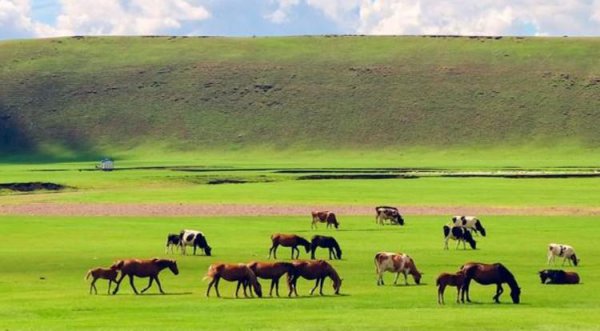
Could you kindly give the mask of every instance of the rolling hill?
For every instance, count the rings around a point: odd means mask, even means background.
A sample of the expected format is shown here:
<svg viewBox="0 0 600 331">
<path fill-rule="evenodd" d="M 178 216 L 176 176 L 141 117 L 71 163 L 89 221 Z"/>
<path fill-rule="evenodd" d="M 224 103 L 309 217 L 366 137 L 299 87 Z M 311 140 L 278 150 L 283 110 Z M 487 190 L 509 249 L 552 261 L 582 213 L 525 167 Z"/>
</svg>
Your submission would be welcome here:
<svg viewBox="0 0 600 331">
<path fill-rule="evenodd" d="M 254 38 L 149 37 L 78 37 L 0 42 L 0 156 L 67 152 L 76 155 L 98 155 L 107 151 L 122 151 L 141 146 L 150 146 L 159 150 L 204 151 L 238 151 L 246 149 L 295 150 L 359 150 L 419 148 L 427 149 L 488 148 L 532 145 L 551 149 L 564 144 L 596 150 L 600 143 L 600 38 L 452 37 L 448 36 L 399 37 L 325 36 Z"/>
</svg>

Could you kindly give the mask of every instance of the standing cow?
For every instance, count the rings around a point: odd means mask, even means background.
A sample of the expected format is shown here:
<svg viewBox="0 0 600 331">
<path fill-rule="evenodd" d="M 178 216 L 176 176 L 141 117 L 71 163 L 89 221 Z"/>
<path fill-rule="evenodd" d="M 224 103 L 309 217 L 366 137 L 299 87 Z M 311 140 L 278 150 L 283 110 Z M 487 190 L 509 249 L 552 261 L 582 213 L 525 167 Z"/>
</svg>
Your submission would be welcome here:
<svg viewBox="0 0 600 331">
<path fill-rule="evenodd" d="M 466 228 L 459 226 L 444 225 L 443 229 L 444 237 L 444 249 L 448 250 L 448 240 L 452 239 L 457 241 L 457 248 L 462 241 L 463 245 L 463 249 L 466 249 L 466 243 L 468 243 L 472 249 L 476 249 L 476 242 L 473 238 L 470 231 Z"/>
<path fill-rule="evenodd" d="M 312 218 L 311 229 L 315 228 L 316 230 L 317 226 L 317 223 L 327 223 L 327 228 L 331 227 L 329 226 L 334 226 L 337 230 L 339 227 L 339 223 L 334 213 L 329 211 L 312 211 L 311 214 Z"/>
<path fill-rule="evenodd" d="M 559 244 L 551 243 L 548 247 L 548 259 L 547 263 L 549 264 L 554 261 L 556 256 L 563 257 L 563 264 L 568 261 L 570 266 L 572 262 L 573 266 L 577 266 L 580 260 L 578 259 L 572 246 L 568 245 Z"/>
<path fill-rule="evenodd" d="M 401 272 L 404 276 L 406 285 L 408 285 L 407 278 L 407 274 L 410 273 L 413 277 L 416 284 L 420 284 L 420 281 L 423 274 L 417 270 L 416 266 L 412 258 L 406 254 L 402 253 L 396 253 L 380 252 L 375 255 L 374 261 L 376 266 L 377 280 L 377 285 L 384 285 L 383 274 L 386 270 L 397 274 L 394 283 L 395 286 Z"/>
<path fill-rule="evenodd" d="M 179 236 L 182 253 L 184 256 L 186 253 L 186 246 L 193 246 L 193 254 L 196 255 L 196 250 L 198 247 L 204 250 L 206 256 L 211 256 L 212 248 L 209 246 L 203 233 L 199 231 L 191 230 L 182 230 Z"/>
<path fill-rule="evenodd" d="M 400 214 L 397 208 L 393 207 L 385 206 L 379 206 L 375 208 L 376 212 L 376 223 L 383 225 L 385 220 L 390 220 L 391 224 L 395 224 L 404 225 L 404 220 Z"/>
<path fill-rule="evenodd" d="M 477 217 L 473 216 L 452 216 L 452 223 L 456 226 L 463 227 L 470 230 L 477 234 L 477 233 L 481 233 L 482 236 L 486 237 L 486 231 L 481 222 Z"/>
</svg>

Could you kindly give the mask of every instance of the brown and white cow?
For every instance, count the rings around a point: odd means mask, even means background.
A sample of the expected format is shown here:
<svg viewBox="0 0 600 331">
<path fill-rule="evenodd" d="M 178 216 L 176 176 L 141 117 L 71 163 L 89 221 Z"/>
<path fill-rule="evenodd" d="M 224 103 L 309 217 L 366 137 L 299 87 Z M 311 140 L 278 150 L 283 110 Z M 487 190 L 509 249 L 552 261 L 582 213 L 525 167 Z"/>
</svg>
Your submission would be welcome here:
<svg viewBox="0 0 600 331">
<path fill-rule="evenodd" d="M 385 220 L 390 220 L 391 224 L 395 224 L 404 225 L 404 220 L 400 214 L 397 208 L 393 207 L 385 206 L 379 206 L 375 208 L 376 212 L 376 223 L 383 225 Z"/>
<path fill-rule="evenodd" d="M 383 274 L 386 271 L 396 273 L 394 284 L 395 286 L 401 272 L 404 276 L 406 285 L 408 285 L 407 278 L 407 274 L 410 273 L 413 277 L 416 284 L 420 284 L 420 281 L 423 274 L 417 270 L 416 266 L 412 258 L 406 254 L 402 253 L 379 252 L 375 256 L 374 260 L 376 268 L 377 278 L 377 285 L 384 285 Z"/>
<path fill-rule="evenodd" d="M 317 229 L 317 223 L 327 223 L 327 228 L 328 228 L 333 225 L 337 230 L 339 226 L 339 222 L 337 220 L 336 216 L 333 212 L 327 211 L 313 211 L 311 212 L 312 218 L 311 229 L 313 228 Z"/>
</svg>

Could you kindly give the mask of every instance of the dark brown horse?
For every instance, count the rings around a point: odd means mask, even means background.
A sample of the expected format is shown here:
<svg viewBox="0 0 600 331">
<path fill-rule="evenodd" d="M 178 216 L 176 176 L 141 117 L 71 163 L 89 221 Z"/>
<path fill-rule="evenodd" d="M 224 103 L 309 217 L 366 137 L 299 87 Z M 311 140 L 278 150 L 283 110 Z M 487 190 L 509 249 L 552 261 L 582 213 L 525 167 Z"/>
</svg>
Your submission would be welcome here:
<svg viewBox="0 0 600 331">
<path fill-rule="evenodd" d="M 235 294 L 237 299 L 240 287 L 243 284 L 249 284 L 253 286 L 254 290 L 258 297 L 262 297 L 262 288 L 253 271 L 245 264 L 232 264 L 216 263 L 209 266 L 205 279 L 211 279 L 206 294 L 208 298 L 213 284 L 218 297 L 220 297 L 218 286 L 221 278 L 232 282 L 236 281 L 238 282 Z M 244 285 L 244 296 L 247 297 L 246 289 Z"/>
<path fill-rule="evenodd" d="M 294 234 L 280 234 L 278 233 L 271 236 L 272 246 L 269 251 L 269 259 L 273 253 L 274 258 L 277 259 L 276 255 L 276 251 L 279 246 L 287 247 L 291 247 L 291 259 L 299 258 L 300 251 L 296 246 L 303 246 L 308 254 L 310 251 L 311 244 L 304 238 Z M 294 257 L 294 251 L 298 252 L 297 253 L 296 257 Z"/>
<path fill-rule="evenodd" d="M 503 292 L 502 283 L 507 283 L 511 289 L 511 293 L 510 293 L 513 303 L 518 304 L 520 301 L 520 296 L 521 290 L 513 275 L 505 266 L 500 263 L 489 264 L 470 262 L 460 267 L 460 271 L 464 277 L 463 290 L 461 296 L 461 300 L 464 304 L 465 293 L 466 293 L 467 301 L 471 302 L 469 295 L 469 288 L 471 280 L 475 280 L 478 284 L 487 285 L 496 284 L 497 288 L 496 295 L 492 298 L 496 303 L 500 303 L 499 298 Z"/>
<path fill-rule="evenodd" d="M 95 284 L 98 279 L 105 279 L 109 280 L 108 289 L 108 294 L 110 294 L 110 290 L 112 282 L 117 283 L 118 271 L 116 267 L 112 266 L 109 268 L 101 268 L 101 267 L 88 270 L 84 279 L 88 279 L 91 275 L 93 279 L 90 285 L 90 295 L 93 289 L 97 295 L 97 289 Z"/>
<path fill-rule="evenodd" d="M 251 262 L 246 265 L 255 273 L 256 277 L 266 279 L 271 279 L 271 283 L 269 295 L 272 296 L 273 287 L 275 288 L 277 297 L 279 294 L 278 290 L 279 286 L 279 281 L 282 276 L 287 273 L 293 273 L 295 269 L 292 263 L 286 262 Z"/>
<path fill-rule="evenodd" d="M 436 285 L 438 286 L 438 304 L 444 304 L 444 293 L 446 286 L 452 286 L 457 287 L 457 293 L 456 302 L 459 303 L 459 298 L 460 294 L 464 281 L 464 275 L 460 272 L 454 273 L 456 274 L 443 273 L 439 275 L 436 281 Z"/>
<path fill-rule="evenodd" d="M 561 270 L 555 270 L 547 269 L 539 272 L 540 279 L 542 284 L 578 284 L 580 281 L 579 275 L 574 272 L 569 272 Z"/>
<path fill-rule="evenodd" d="M 333 259 L 341 259 L 342 251 L 340 247 L 335 238 L 326 236 L 316 235 L 311 238 L 311 259 L 315 259 L 315 254 L 317 247 L 328 248 L 329 252 L 329 259 L 331 260 L 333 255 Z"/>
<path fill-rule="evenodd" d="M 137 259 L 129 259 L 117 261 L 111 266 L 121 271 L 121 276 L 113 293 L 113 295 L 118 292 L 121 282 L 126 275 L 129 276 L 130 284 L 136 295 L 139 294 L 134 284 L 134 276 L 145 278 L 150 277 L 149 285 L 140 292 L 143 293 L 151 287 L 153 281 L 156 281 L 159 288 L 160 293 L 164 294 L 161 284 L 158 278 L 158 274 L 165 268 L 169 268 L 173 274 L 178 275 L 179 271 L 175 260 L 154 258 L 145 260 Z"/>
<path fill-rule="evenodd" d="M 297 296 L 298 296 L 296 284 L 299 277 L 302 277 L 309 280 L 316 280 L 315 285 L 310 292 L 311 296 L 320 284 L 319 294 L 323 296 L 323 288 L 324 280 L 328 277 L 332 279 L 334 292 L 335 294 L 339 294 L 342 282 L 342 280 L 336 271 L 328 262 L 321 260 L 313 260 L 311 261 L 293 261 L 292 263 L 295 269 L 294 274 L 288 274 L 288 282 L 290 289 L 288 296 L 291 296 L 293 292 Z"/>
</svg>

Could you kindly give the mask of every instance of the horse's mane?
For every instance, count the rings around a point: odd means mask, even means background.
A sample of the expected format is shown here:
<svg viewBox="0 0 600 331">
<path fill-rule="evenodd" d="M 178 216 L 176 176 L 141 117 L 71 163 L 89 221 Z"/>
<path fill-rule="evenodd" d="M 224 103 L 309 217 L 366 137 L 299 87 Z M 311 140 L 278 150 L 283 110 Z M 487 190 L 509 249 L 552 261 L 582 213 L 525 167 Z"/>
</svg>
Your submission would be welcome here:
<svg viewBox="0 0 600 331">
<path fill-rule="evenodd" d="M 311 246 L 311 242 L 310 242 L 304 238 L 300 236 L 297 236 L 298 243 L 301 245 L 306 246 L 304 247 L 309 247 Z"/>
<path fill-rule="evenodd" d="M 513 274 L 501 263 L 496 263 L 495 265 L 497 266 L 499 271 L 506 280 L 506 282 L 509 286 L 511 289 L 511 291 L 517 290 L 521 291 L 516 280 Z"/>
<path fill-rule="evenodd" d="M 153 262 L 158 266 L 161 268 L 165 268 L 170 266 L 174 264 L 174 261 L 169 259 L 153 259 Z"/>
</svg>

